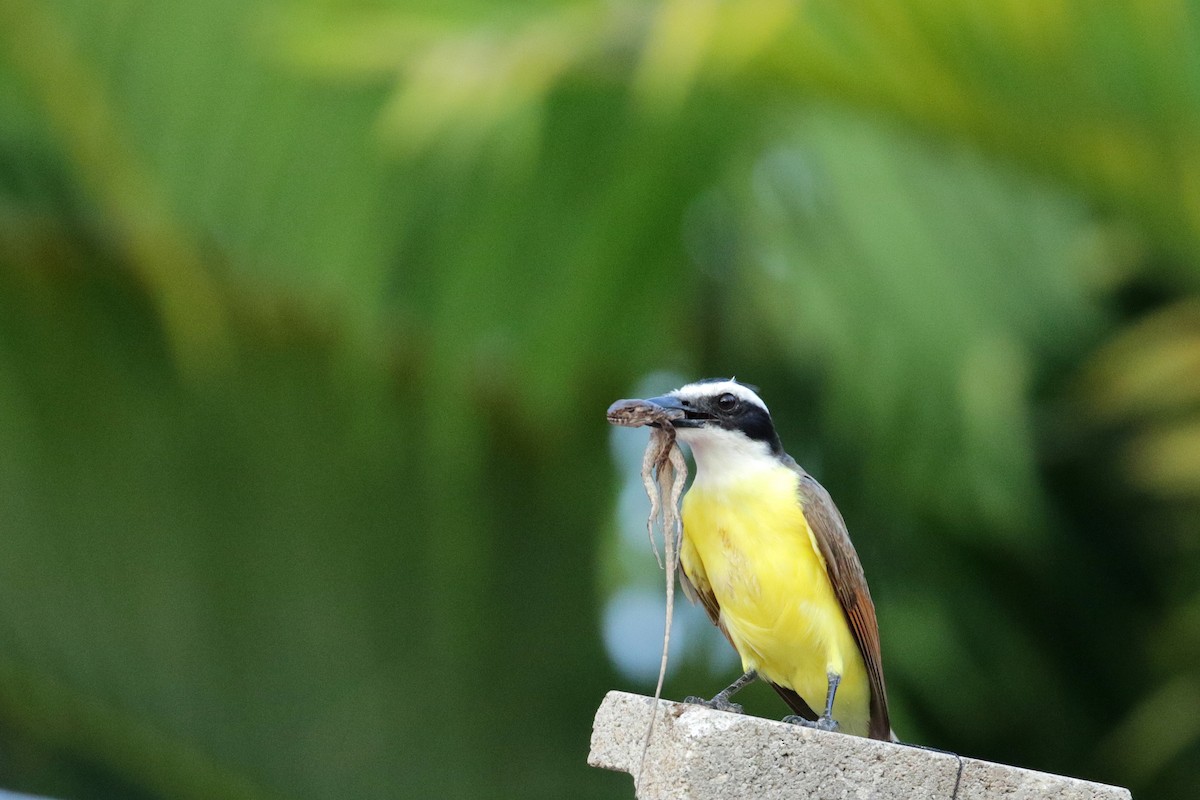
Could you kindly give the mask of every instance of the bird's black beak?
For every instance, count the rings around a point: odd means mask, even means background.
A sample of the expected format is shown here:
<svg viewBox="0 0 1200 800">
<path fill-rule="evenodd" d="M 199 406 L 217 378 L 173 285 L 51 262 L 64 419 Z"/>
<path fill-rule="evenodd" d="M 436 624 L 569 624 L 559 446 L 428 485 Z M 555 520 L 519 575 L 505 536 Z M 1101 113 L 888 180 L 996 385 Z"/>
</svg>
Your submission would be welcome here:
<svg viewBox="0 0 1200 800">
<path fill-rule="evenodd" d="M 711 415 L 698 412 L 688 404 L 671 395 L 665 395 L 656 398 L 618 400 L 610 406 L 607 412 L 607 419 L 610 424 L 629 427 L 649 426 L 659 428 L 666 424 L 676 428 L 697 428 L 702 426 L 706 420 L 714 419 Z"/>
<path fill-rule="evenodd" d="M 632 399 L 620 400 L 612 404 L 607 411 L 607 419 L 611 424 L 628 427 L 648 426 L 661 428 L 665 425 L 676 427 L 696 427 L 697 424 L 688 419 L 688 411 L 685 405 L 670 395 L 648 399 Z"/>
<path fill-rule="evenodd" d="M 713 418 L 709 415 L 698 412 L 671 394 L 647 399 L 643 401 L 666 411 L 672 417 L 671 422 L 675 428 L 696 428 L 701 427 L 704 421 Z"/>
</svg>

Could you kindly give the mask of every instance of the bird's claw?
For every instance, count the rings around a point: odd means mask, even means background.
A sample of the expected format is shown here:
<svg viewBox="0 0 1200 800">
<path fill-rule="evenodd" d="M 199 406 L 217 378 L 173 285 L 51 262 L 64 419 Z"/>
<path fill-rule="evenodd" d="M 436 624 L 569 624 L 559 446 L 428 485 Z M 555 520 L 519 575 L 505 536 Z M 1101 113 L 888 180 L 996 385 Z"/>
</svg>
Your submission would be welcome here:
<svg viewBox="0 0 1200 800">
<path fill-rule="evenodd" d="M 691 696 L 685 697 L 684 702 L 690 704 L 699 705 L 714 710 L 740 714 L 744 712 L 743 706 L 718 696 L 710 700 L 705 699 L 697 696 Z"/>
<path fill-rule="evenodd" d="M 783 722 L 817 730 L 832 732 L 838 731 L 840 727 L 837 721 L 828 716 L 822 716 L 815 720 L 811 720 L 795 715 L 789 715 L 782 719 Z"/>
</svg>

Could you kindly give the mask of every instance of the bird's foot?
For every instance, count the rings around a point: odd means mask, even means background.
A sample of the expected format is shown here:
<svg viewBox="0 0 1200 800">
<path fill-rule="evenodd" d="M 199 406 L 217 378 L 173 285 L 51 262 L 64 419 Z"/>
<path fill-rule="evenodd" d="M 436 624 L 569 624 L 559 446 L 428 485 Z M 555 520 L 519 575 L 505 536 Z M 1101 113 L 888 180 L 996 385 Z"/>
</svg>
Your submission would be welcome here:
<svg viewBox="0 0 1200 800">
<path fill-rule="evenodd" d="M 708 700 L 697 696 L 689 696 L 684 699 L 685 703 L 698 705 L 715 710 L 740 714 L 744 712 L 743 706 L 733 702 L 719 694 L 712 699 Z"/>
<path fill-rule="evenodd" d="M 827 716 L 822 716 L 814 721 L 795 715 L 789 715 L 782 719 L 783 722 L 813 729 L 832 732 L 838 731 L 840 727 L 837 721 Z"/>
</svg>

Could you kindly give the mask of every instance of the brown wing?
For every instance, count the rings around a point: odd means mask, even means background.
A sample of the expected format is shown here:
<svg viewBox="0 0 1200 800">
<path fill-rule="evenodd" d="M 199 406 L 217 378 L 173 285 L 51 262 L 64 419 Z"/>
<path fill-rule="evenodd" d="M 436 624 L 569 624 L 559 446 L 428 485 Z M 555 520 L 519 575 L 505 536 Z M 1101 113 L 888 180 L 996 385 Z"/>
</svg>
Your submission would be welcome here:
<svg viewBox="0 0 1200 800">
<path fill-rule="evenodd" d="M 698 576 L 699 580 L 696 584 L 691 581 L 683 569 L 678 572 L 681 586 L 686 596 L 694 603 L 698 602 L 703 605 L 711 621 L 733 645 L 728 633 L 721 620 L 719 603 L 703 576 Z M 795 714 L 809 720 L 816 720 L 818 716 L 798 693 L 790 689 L 767 681 Z"/>
<path fill-rule="evenodd" d="M 791 467 L 800 474 L 799 497 L 804 513 L 824 560 L 832 584 L 864 661 L 871 687 L 869 737 L 890 741 L 892 737 L 881 658 L 881 651 L 876 614 L 860 561 L 849 537 L 845 523 L 827 491 L 798 465 L 789 459 Z"/>
</svg>

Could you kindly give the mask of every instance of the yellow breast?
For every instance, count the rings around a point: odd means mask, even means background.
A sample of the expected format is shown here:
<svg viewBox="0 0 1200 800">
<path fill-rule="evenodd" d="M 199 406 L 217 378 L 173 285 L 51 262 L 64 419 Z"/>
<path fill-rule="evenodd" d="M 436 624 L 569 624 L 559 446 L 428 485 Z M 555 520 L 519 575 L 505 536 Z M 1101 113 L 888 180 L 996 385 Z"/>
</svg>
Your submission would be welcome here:
<svg viewBox="0 0 1200 800">
<path fill-rule="evenodd" d="M 866 735 L 869 712 L 869 686 L 862 659 L 825 570 L 824 564 L 798 501 L 796 473 L 782 465 L 717 487 L 696 483 L 684 498 L 682 512 L 684 531 L 681 562 L 686 575 L 698 588 L 710 590 L 719 603 L 723 624 L 746 669 L 755 669 L 767 680 L 795 690 L 818 713 L 824 710 L 828 673 L 835 672 L 843 676 L 833 714 L 845 732 Z"/>
</svg>

